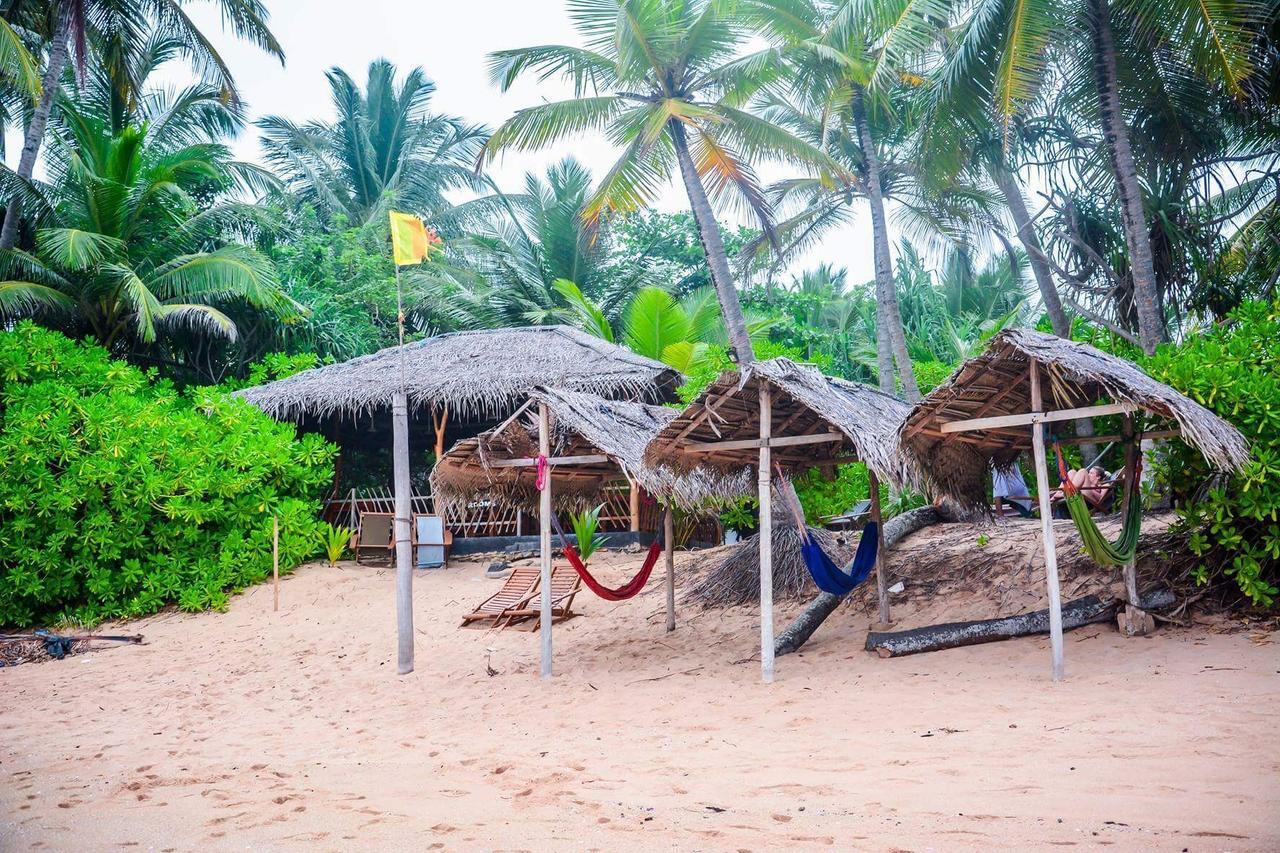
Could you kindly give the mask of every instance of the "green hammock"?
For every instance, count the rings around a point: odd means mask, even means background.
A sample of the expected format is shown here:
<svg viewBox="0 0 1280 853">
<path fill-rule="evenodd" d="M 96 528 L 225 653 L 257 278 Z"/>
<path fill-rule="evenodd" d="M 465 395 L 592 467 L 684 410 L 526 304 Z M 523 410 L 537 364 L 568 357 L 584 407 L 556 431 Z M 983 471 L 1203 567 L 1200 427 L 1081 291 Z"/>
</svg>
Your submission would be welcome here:
<svg viewBox="0 0 1280 853">
<path fill-rule="evenodd" d="M 1140 489 L 1135 487 L 1139 480 L 1140 464 L 1136 466 L 1132 477 L 1126 478 L 1125 489 L 1126 508 L 1120 535 L 1115 542 L 1110 542 L 1098 527 L 1082 494 L 1071 486 L 1060 449 L 1056 447 L 1066 507 L 1081 537 L 1084 550 L 1100 565 L 1122 566 L 1134 559 L 1140 535 L 1142 512 Z"/>
</svg>

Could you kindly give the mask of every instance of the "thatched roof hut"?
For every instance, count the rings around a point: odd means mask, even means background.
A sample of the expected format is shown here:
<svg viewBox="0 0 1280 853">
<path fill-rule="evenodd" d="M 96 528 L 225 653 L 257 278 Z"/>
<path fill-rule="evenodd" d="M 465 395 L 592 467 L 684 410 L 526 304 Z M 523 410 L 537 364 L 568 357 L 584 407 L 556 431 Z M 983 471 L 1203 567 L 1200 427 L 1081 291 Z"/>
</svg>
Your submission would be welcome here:
<svg viewBox="0 0 1280 853">
<path fill-rule="evenodd" d="M 711 498 L 724 498 L 751 493 L 750 474 L 701 470 L 678 473 L 667 467 L 644 462 L 644 450 L 653 436 L 676 416 L 676 410 L 645 404 L 611 400 L 580 392 L 541 388 L 529 394 L 529 402 L 497 428 L 458 442 L 439 460 L 430 477 L 438 504 L 448 509 L 483 497 L 531 511 L 538 506 L 535 470 L 527 463 L 511 466 L 511 461 L 538 457 L 537 404 L 547 405 L 551 429 L 551 450 L 554 457 L 578 457 L 581 461 L 555 469 L 553 495 L 558 506 L 575 509 L 596 502 L 604 487 L 625 477 L 653 496 L 673 498 L 681 506 L 692 507 Z"/>
<path fill-rule="evenodd" d="M 447 404 L 455 418 L 497 418 L 517 407 L 534 387 L 550 386 L 600 395 L 657 402 L 667 398 L 682 378 L 673 368 L 567 326 L 539 326 L 449 333 L 381 351 L 338 364 L 324 366 L 238 392 L 247 401 L 275 417 L 285 419 L 367 414 L 389 406 L 393 393 L 401 388 L 401 351 L 404 356 L 404 380 L 411 409 Z"/>
<path fill-rule="evenodd" d="M 946 383 L 934 390 L 912 410 L 900 432 L 904 454 L 914 457 L 935 491 L 970 504 L 984 503 L 988 465 L 1007 465 L 1032 444 L 1031 430 L 1024 424 L 991 424 L 989 429 L 958 432 L 944 431 L 944 425 L 955 422 L 1023 415 L 1032 411 L 1029 364 L 1033 359 L 1041 370 L 1044 412 L 1091 407 L 1102 401 L 1130 406 L 1175 423 L 1183 440 L 1200 451 L 1211 465 L 1223 471 L 1239 469 L 1249 458 L 1246 440 L 1231 424 L 1170 387 L 1155 380 L 1132 363 L 1084 344 L 1028 329 L 1007 329 L 993 336 L 982 354 L 963 363 Z"/>
<path fill-rule="evenodd" d="M 897 433 L 910 408 L 906 403 L 869 386 L 824 375 L 815 368 L 781 358 L 751 363 L 738 371 L 725 372 L 656 435 L 645 455 L 650 464 L 669 464 L 686 471 L 707 466 L 728 470 L 757 463 L 760 431 L 759 391 L 763 383 L 772 388 L 772 461 L 787 470 L 803 470 L 821 462 L 863 461 L 881 480 L 899 489 L 919 481 L 913 466 L 898 452 Z M 778 443 L 790 437 L 826 436 L 828 440 L 791 445 Z"/>
</svg>

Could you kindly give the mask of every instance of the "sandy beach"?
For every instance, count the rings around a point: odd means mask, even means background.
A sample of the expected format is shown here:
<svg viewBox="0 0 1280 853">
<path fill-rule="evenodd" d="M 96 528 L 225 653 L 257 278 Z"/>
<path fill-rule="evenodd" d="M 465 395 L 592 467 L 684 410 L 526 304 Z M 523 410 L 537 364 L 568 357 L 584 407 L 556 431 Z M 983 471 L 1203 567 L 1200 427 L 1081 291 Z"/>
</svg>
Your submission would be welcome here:
<svg viewBox="0 0 1280 853">
<path fill-rule="evenodd" d="M 1050 683 L 1046 638 L 1034 638 L 885 661 L 861 650 L 871 614 L 851 605 L 838 612 L 800 654 L 779 658 L 776 684 L 759 684 L 756 610 L 703 611 L 682 604 L 677 632 L 664 632 L 661 583 L 621 605 L 579 595 L 580 617 L 555 627 L 555 679 L 538 679 L 536 634 L 458 629 L 460 615 L 498 587 L 479 562 L 416 575 L 417 672 L 394 676 L 393 571 L 350 564 L 307 566 L 282 581 L 280 613 L 272 613 L 270 584 L 235 598 L 228 613 L 164 614 L 128 624 L 147 644 L 100 650 L 58 661 L 0 669 L 0 850 L 654 850 L 969 850 L 1057 848 L 1192 851 L 1280 850 L 1280 759 L 1274 747 L 1280 656 L 1274 635 L 1196 627 L 1161 629 L 1154 637 L 1126 640 L 1106 624 L 1067 634 L 1067 681 Z M 621 581 L 638 557 L 612 554 L 602 576 Z M 803 605 L 782 603 L 779 626 Z M 677 559 L 681 586 L 692 557 Z"/>
</svg>

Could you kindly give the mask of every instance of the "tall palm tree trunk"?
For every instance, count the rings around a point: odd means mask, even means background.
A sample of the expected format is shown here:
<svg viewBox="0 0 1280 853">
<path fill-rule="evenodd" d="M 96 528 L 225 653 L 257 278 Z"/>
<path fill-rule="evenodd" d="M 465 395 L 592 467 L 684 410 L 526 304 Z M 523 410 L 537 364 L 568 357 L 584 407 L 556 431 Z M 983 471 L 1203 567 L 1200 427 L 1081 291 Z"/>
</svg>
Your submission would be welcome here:
<svg viewBox="0 0 1280 853">
<path fill-rule="evenodd" d="M 669 126 L 681 174 L 690 202 L 691 209 L 709 267 L 732 349 L 738 363 L 744 365 L 753 362 L 755 358 L 741 306 L 728 263 L 727 256 L 715 217 L 702 182 L 689 151 L 684 126 L 679 120 L 670 119 Z"/>
<path fill-rule="evenodd" d="M 993 180 L 1003 195 L 1014 222 L 1018 237 L 1025 251 L 1055 335 L 1070 339 L 1071 323 L 1064 309 L 1045 254 L 1035 231 L 1021 190 L 1013 173 L 1002 163 L 991 163 L 990 172 Z"/>
<path fill-rule="evenodd" d="M 50 49 L 46 71 L 42 79 L 41 96 L 27 129 L 17 171 L 18 176 L 27 182 L 31 179 L 55 98 L 59 90 L 61 79 L 69 54 L 70 15 L 64 12 L 58 19 Z M 3 226 L 0 230 L 0 249 L 12 249 L 16 243 L 21 215 L 21 198 L 15 195 L 7 204 Z"/>
<path fill-rule="evenodd" d="M 867 171 L 867 194 L 871 209 L 873 229 L 873 247 L 877 300 L 877 360 L 881 390 L 894 395 L 893 362 L 896 361 L 898 373 L 902 380 L 904 395 L 909 402 L 918 401 L 921 397 L 907 350 L 904 331 L 893 279 L 878 157 L 870 131 L 861 90 L 856 90 L 853 106 L 855 121 Z"/>
<path fill-rule="evenodd" d="M 1140 346 L 1150 356 L 1165 335 L 1149 233 L 1146 223 L 1142 193 L 1127 129 L 1119 100 L 1115 49 L 1108 0 L 1089 0 L 1089 15 L 1093 45 L 1093 62 L 1103 134 L 1119 192 L 1122 218 L 1129 252 L 1129 266 L 1133 282 Z"/>
</svg>

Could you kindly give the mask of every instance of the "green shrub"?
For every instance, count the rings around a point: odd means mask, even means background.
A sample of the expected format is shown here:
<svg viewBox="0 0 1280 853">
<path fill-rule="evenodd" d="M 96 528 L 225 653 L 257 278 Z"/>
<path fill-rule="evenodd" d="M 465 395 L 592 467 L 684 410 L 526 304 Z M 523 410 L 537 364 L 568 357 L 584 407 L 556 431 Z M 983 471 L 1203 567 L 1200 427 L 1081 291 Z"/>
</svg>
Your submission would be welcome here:
<svg viewBox="0 0 1280 853">
<path fill-rule="evenodd" d="M 328 522 L 319 529 L 319 537 L 321 545 L 330 566 L 334 568 L 347 549 L 353 534 L 352 530 L 344 526 L 336 526 Z"/>
<path fill-rule="evenodd" d="M 1181 522 L 1190 533 L 1190 548 L 1201 559 L 1195 577 L 1204 584 L 1220 573 L 1231 578 L 1256 605 L 1271 606 L 1277 593 L 1277 566 L 1280 559 L 1280 325 L 1280 302 L 1247 304 L 1233 313 L 1225 324 L 1193 336 L 1177 347 L 1163 346 L 1145 365 L 1149 372 L 1236 425 L 1251 444 L 1251 457 L 1246 469 L 1180 509 Z M 1212 475 L 1201 455 L 1180 442 L 1169 442 L 1169 454 L 1159 471 L 1176 492 L 1196 489 Z"/>
<path fill-rule="evenodd" d="M 599 517 L 604 505 L 600 504 L 591 510 L 571 515 L 571 523 L 576 539 L 578 553 L 584 564 L 588 561 L 591 556 L 605 544 L 605 538 L 598 533 L 599 523 Z"/>
<path fill-rule="evenodd" d="M 315 435 L 296 439 L 294 427 L 277 422 L 219 390 L 206 388 L 179 395 L 172 385 L 107 356 L 106 351 L 24 323 L 0 336 L 0 624 L 21 626 L 66 621 L 90 624 L 109 618 L 140 616 L 171 603 L 190 611 L 225 607 L 230 593 L 266 578 L 271 570 L 271 516 L 279 515 L 281 567 L 286 571 L 318 552 L 317 498 L 331 478 L 333 447 Z"/>
</svg>

